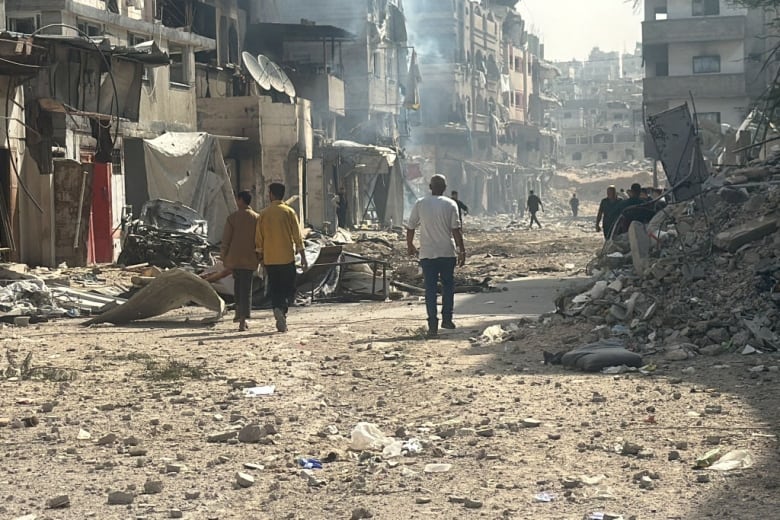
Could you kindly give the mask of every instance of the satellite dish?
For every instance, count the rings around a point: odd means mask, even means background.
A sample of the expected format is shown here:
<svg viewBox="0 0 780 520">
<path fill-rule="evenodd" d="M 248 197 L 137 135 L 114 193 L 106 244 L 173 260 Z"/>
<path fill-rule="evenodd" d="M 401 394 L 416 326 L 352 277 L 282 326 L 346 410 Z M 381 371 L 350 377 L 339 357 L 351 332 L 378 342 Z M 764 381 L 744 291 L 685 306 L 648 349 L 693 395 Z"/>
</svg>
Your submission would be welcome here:
<svg viewBox="0 0 780 520">
<path fill-rule="evenodd" d="M 261 54 L 257 56 L 257 61 L 261 67 L 266 73 L 270 82 L 271 88 L 279 92 L 284 92 L 284 82 L 281 71 L 275 63 L 267 57 Z"/>
<path fill-rule="evenodd" d="M 270 79 L 271 87 L 278 92 L 286 94 L 291 97 L 295 97 L 296 92 L 292 82 L 284 71 L 275 63 L 264 55 L 260 54 L 257 58 L 259 65 L 267 72 Z"/>
<path fill-rule="evenodd" d="M 263 67 L 253 55 L 245 51 L 242 54 L 242 58 L 245 66 L 251 76 L 263 90 L 271 90 L 271 80 L 266 68 Z"/>
</svg>

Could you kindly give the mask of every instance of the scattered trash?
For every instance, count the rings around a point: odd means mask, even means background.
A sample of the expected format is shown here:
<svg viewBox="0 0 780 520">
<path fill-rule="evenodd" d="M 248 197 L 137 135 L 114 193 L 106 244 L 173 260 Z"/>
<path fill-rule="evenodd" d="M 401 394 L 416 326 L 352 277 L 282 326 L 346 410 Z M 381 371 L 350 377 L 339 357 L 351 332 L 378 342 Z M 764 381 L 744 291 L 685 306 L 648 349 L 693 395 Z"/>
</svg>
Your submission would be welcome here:
<svg viewBox="0 0 780 520">
<path fill-rule="evenodd" d="M 730 471 L 738 469 L 746 469 L 753 466 L 753 458 L 751 452 L 747 450 L 741 449 L 729 452 L 708 467 L 708 469 L 716 471 Z"/>
<path fill-rule="evenodd" d="M 721 448 L 717 448 L 707 452 L 703 456 L 696 458 L 695 466 L 697 469 L 701 469 L 709 467 L 713 465 L 717 461 L 721 458 Z"/>
<path fill-rule="evenodd" d="M 424 472 L 429 474 L 444 473 L 451 471 L 452 465 L 450 464 L 440 464 L 432 463 L 428 464 L 424 467 Z"/>
<path fill-rule="evenodd" d="M 261 386 L 246 388 L 243 389 L 243 393 L 245 397 L 252 397 L 267 396 L 274 395 L 275 391 L 275 385 L 269 385 L 267 386 Z"/>
<path fill-rule="evenodd" d="M 370 450 L 377 450 L 382 449 L 397 441 L 384 435 L 378 427 L 374 423 L 359 422 L 351 432 L 351 440 L 349 444 L 349 449 L 357 451 Z"/>
<path fill-rule="evenodd" d="M 746 345 L 742 351 L 741 350 L 741 354 L 746 355 L 754 354 L 759 352 L 758 350 L 750 345 Z"/>
<path fill-rule="evenodd" d="M 313 458 L 298 458 L 297 461 L 299 466 L 304 469 L 323 469 L 322 462 L 317 459 Z"/>
<path fill-rule="evenodd" d="M 478 338 L 473 339 L 471 340 L 480 346 L 487 346 L 502 343 L 514 339 L 514 335 L 521 329 L 518 323 L 512 323 L 507 325 L 502 325 L 498 324 L 487 327 Z"/>
<path fill-rule="evenodd" d="M 534 498 L 537 502 L 545 502 L 543 503 L 551 502 L 555 499 L 555 495 L 551 493 L 547 492 L 542 492 L 535 495 Z"/>
<path fill-rule="evenodd" d="M 418 439 L 414 438 L 410 438 L 410 439 L 403 443 L 402 449 L 409 455 L 415 455 L 421 453 L 423 449 L 422 445 Z"/>
</svg>

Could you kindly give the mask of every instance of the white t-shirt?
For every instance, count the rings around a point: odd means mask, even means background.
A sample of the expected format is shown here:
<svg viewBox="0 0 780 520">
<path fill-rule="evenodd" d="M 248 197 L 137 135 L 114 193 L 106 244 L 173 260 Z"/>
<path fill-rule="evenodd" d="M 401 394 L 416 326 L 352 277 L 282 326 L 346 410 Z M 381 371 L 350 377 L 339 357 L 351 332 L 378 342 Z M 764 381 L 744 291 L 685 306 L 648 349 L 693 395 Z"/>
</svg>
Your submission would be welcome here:
<svg viewBox="0 0 780 520">
<path fill-rule="evenodd" d="M 456 257 L 456 246 L 452 234 L 452 229 L 461 229 L 457 203 L 448 197 L 430 195 L 418 200 L 413 208 L 407 225 L 408 229 L 420 229 L 420 243 L 419 258 L 426 259 Z"/>
</svg>

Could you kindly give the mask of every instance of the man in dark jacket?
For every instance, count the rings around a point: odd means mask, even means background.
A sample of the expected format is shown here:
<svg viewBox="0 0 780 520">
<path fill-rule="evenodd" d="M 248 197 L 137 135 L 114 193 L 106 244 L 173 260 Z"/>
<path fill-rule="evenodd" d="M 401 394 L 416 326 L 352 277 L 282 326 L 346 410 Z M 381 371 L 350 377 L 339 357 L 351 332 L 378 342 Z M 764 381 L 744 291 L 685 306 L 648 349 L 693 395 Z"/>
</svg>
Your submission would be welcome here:
<svg viewBox="0 0 780 520">
<path fill-rule="evenodd" d="M 543 204 L 539 197 L 531 190 L 528 197 L 526 207 L 531 215 L 529 229 L 532 229 L 534 222 L 541 228 L 542 227 L 535 214 L 541 209 L 544 213 Z"/>
</svg>

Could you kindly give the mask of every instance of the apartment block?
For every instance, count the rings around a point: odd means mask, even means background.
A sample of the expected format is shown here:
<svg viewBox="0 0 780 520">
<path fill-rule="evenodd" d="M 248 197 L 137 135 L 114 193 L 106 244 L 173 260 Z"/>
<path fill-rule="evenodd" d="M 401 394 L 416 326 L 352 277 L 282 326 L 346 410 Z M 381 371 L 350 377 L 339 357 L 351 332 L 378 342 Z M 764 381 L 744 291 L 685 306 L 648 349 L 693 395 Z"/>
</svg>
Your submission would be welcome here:
<svg viewBox="0 0 780 520">
<path fill-rule="evenodd" d="M 767 47 L 765 14 L 763 10 L 740 7 L 727 0 L 646 0 L 643 27 L 643 48 L 645 64 L 644 101 L 648 114 L 653 114 L 692 100 L 699 118 L 735 127 L 741 124 L 752 104 L 766 87 L 769 79 L 762 67 Z"/>
</svg>

